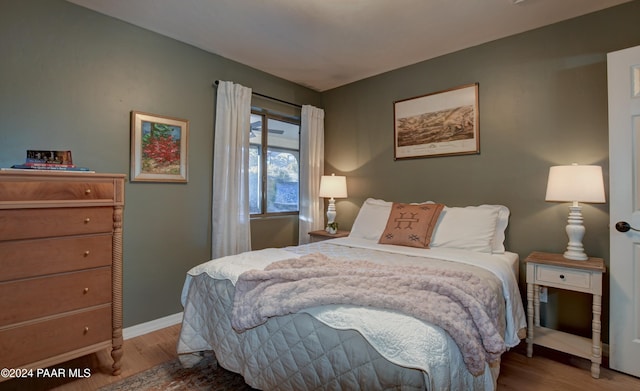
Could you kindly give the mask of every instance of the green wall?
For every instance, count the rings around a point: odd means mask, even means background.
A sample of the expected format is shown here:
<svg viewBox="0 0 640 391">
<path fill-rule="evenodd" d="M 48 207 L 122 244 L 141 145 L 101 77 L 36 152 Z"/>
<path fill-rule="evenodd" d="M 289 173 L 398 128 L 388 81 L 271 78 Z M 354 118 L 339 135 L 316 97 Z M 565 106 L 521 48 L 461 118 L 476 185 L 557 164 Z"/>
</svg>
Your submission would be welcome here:
<svg viewBox="0 0 640 391">
<path fill-rule="evenodd" d="M 575 162 L 603 165 L 607 181 L 608 167 L 606 52 L 640 44 L 640 35 L 634 16 L 640 14 L 640 2 L 634 2 L 406 67 L 320 94 L 316 92 L 168 38 L 60 0 L 2 0 L 0 10 L 0 168 L 24 161 L 25 149 L 71 149 L 76 163 L 103 172 L 129 173 L 129 112 L 135 110 L 190 119 L 189 184 L 127 183 L 124 234 L 124 293 L 125 327 L 181 311 L 179 297 L 186 269 L 210 258 L 210 208 L 215 94 L 213 80 L 230 80 L 252 87 L 255 91 L 292 102 L 324 107 L 326 114 L 326 171 L 348 175 L 349 199 L 337 201 L 340 228 L 349 228 L 363 199 L 370 196 L 400 201 L 434 200 L 451 205 L 498 203 L 506 205 L 513 211 L 506 244 L 523 259 L 531 250 L 563 251 L 567 241 L 564 231 L 568 210 L 566 204 L 545 203 L 544 196 L 548 167 Z M 393 161 L 393 102 L 477 81 L 480 86 L 480 155 Z M 550 324 L 587 333 L 590 321 L 588 297 L 551 294 L 549 308 L 542 310 Z M 586 252 L 608 259 L 608 204 L 584 206 Z M 253 221 L 252 238 L 255 248 L 295 243 L 296 222 L 287 219 Z M 604 337 L 608 332 L 608 305 L 604 305 Z M 521 288 L 525 270 L 521 264 Z"/>
<path fill-rule="evenodd" d="M 608 138 L 606 53 L 640 44 L 640 30 L 637 26 L 640 2 L 636 1 L 603 11 L 478 46 L 400 69 L 323 93 L 326 122 L 325 150 L 327 171 L 347 175 L 349 199 L 337 201 L 338 221 L 345 228 L 350 226 L 362 201 L 369 196 L 405 202 L 432 200 L 454 206 L 485 204 L 505 204 L 512 210 L 506 248 L 519 254 L 522 262 L 531 251 L 563 252 L 568 242 L 565 232 L 569 204 L 548 203 L 544 201 L 549 166 L 577 163 L 602 165 L 608 183 Z M 480 131 L 481 154 L 393 161 L 393 102 L 475 82 L 479 83 Z M 549 305 L 542 309 L 548 325 L 590 336 L 590 298 L 585 295 L 561 295 L 550 291 Z M 608 259 L 609 250 L 608 225 L 608 204 L 592 204 L 583 207 L 586 228 L 585 249 L 589 255 Z M 608 337 L 608 304 L 604 304 L 604 336 Z M 520 289 L 524 292 L 525 268 L 521 261 Z"/>
<path fill-rule="evenodd" d="M 179 298 L 186 271 L 193 266 L 210 259 L 212 167 L 215 90 L 212 85 L 215 80 L 230 80 L 252 88 L 258 92 L 296 103 L 320 106 L 320 94 L 316 92 L 168 38 L 61 0 L 1 0 L 0 8 L 0 168 L 24 162 L 26 149 L 71 149 L 75 163 L 102 172 L 129 173 L 130 111 L 135 110 L 182 118 L 190 119 L 189 160 L 189 182 L 185 184 L 127 182 L 124 228 L 124 325 L 130 326 L 182 311 Z M 271 239 L 257 221 L 253 243 L 262 248 Z M 288 222 L 275 221 L 271 226 L 292 225 Z"/>
</svg>

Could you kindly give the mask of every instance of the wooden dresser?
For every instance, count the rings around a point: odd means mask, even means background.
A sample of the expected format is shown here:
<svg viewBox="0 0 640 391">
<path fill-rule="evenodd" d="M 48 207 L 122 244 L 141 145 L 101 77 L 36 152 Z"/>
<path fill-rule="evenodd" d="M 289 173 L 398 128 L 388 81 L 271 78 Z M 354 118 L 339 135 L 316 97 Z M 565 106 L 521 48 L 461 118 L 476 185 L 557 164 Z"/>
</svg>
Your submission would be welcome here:
<svg viewBox="0 0 640 391">
<path fill-rule="evenodd" d="M 122 350 L 122 233 L 124 198 L 124 175 L 65 172 L 17 171 L 0 171 L 0 368 L 44 368 L 100 350 L 111 348 L 114 376 L 120 373 Z"/>
</svg>

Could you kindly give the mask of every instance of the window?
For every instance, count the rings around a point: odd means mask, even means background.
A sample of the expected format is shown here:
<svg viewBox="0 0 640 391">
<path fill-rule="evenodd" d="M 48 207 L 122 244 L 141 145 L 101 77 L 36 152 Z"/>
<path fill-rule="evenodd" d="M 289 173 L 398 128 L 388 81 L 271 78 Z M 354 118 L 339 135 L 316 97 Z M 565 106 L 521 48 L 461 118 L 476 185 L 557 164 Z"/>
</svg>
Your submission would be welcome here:
<svg viewBox="0 0 640 391">
<path fill-rule="evenodd" d="M 292 119 L 254 110 L 251 115 L 250 135 L 249 190 L 250 214 L 255 215 L 284 214 L 298 213 L 299 208 L 299 143 L 300 125 L 299 120 Z"/>
</svg>

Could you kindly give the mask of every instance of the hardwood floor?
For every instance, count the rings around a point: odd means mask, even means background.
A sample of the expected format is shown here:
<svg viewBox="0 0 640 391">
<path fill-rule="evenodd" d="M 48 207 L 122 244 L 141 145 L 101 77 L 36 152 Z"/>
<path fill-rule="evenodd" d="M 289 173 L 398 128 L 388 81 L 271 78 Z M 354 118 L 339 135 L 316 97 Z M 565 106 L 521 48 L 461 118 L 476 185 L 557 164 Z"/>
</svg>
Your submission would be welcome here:
<svg viewBox="0 0 640 391">
<path fill-rule="evenodd" d="M 572 391 L 601 391 L 640 390 L 640 379 L 625 375 L 602 367 L 600 379 L 593 379 L 589 373 L 590 362 L 535 346 L 534 357 L 527 359 L 523 345 L 506 353 L 503 357 L 500 376 L 498 380 L 498 391 L 531 391 L 553 390 Z M 0 391 L 13 390 L 49 390 L 76 391 L 93 390 L 147 369 L 176 357 L 176 347 L 180 326 L 176 325 L 155 332 L 127 340 L 124 344 L 123 368 L 122 375 L 113 377 L 110 372 L 111 360 L 108 351 L 93 354 L 65 363 L 65 368 L 91 368 L 91 377 L 72 380 L 68 379 L 38 379 L 34 381 L 14 380 L 0 383 Z"/>
<path fill-rule="evenodd" d="M 0 383 L 0 391 L 14 390 L 19 391 L 59 390 L 70 391 L 79 391 L 94 390 L 145 370 L 172 359 L 177 356 L 176 351 L 176 346 L 181 325 L 176 325 L 124 341 L 124 354 L 122 360 L 122 374 L 114 377 L 111 373 L 112 361 L 108 350 L 88 355 L 54 367 L 60 367 L 83 370 L 88 367 L 91 371 L 91 377 L 75 379 L 64 378 L 58 379 L 54 378 L 46 379 L 23 379 L 7 381 Z"/>
<path fill-rule="evenodd" d="M 640 379 L 602 367 L 599 380 L 592 378 L 590 372 L 591 361 L 554 351 L 534 345 L 534 354 L 532 358 L 526 357 L 526 345 L 523 341 L 519 346 L 503 355 L 500 375 L 498 379 L 498 391 L 540 391 L 544 390 L 581 391 L 610 391 L 633 390 L 640 391 Z"/>
</svg>

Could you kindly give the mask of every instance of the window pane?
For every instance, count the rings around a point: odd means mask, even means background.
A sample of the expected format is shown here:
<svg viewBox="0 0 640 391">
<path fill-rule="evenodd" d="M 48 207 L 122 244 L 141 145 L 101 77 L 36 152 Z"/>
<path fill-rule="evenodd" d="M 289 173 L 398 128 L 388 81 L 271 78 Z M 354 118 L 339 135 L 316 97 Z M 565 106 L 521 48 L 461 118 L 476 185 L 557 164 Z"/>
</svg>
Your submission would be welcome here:
<svg viewBox="0 0 640 391">
<path fill-rule="evenodd" d="M 297 154 L 285 151 L 269 149 L 267 160 L 268 169 L 267 188 L 267 213 L 281 212 L 298 211 L 299 186 L 298 181 L 298 176 L 299 168 Z"/>
<path fill-rule="evenodd" d="M 261 150 L 262 118 L 261 116 L 252 114 L 251 117 L 250 133 L 249 176 L 249 202 L 250 214 L 258 214 L 262 213 L 261 178 Z"/>
<path fill-rule="evenodd" d="M 267 213 L 284 212 L 293 212 L 298 211 L 299 205 L 299 125 L 273 119 L 268 119 L 267 154 Z"/>
</svg>

